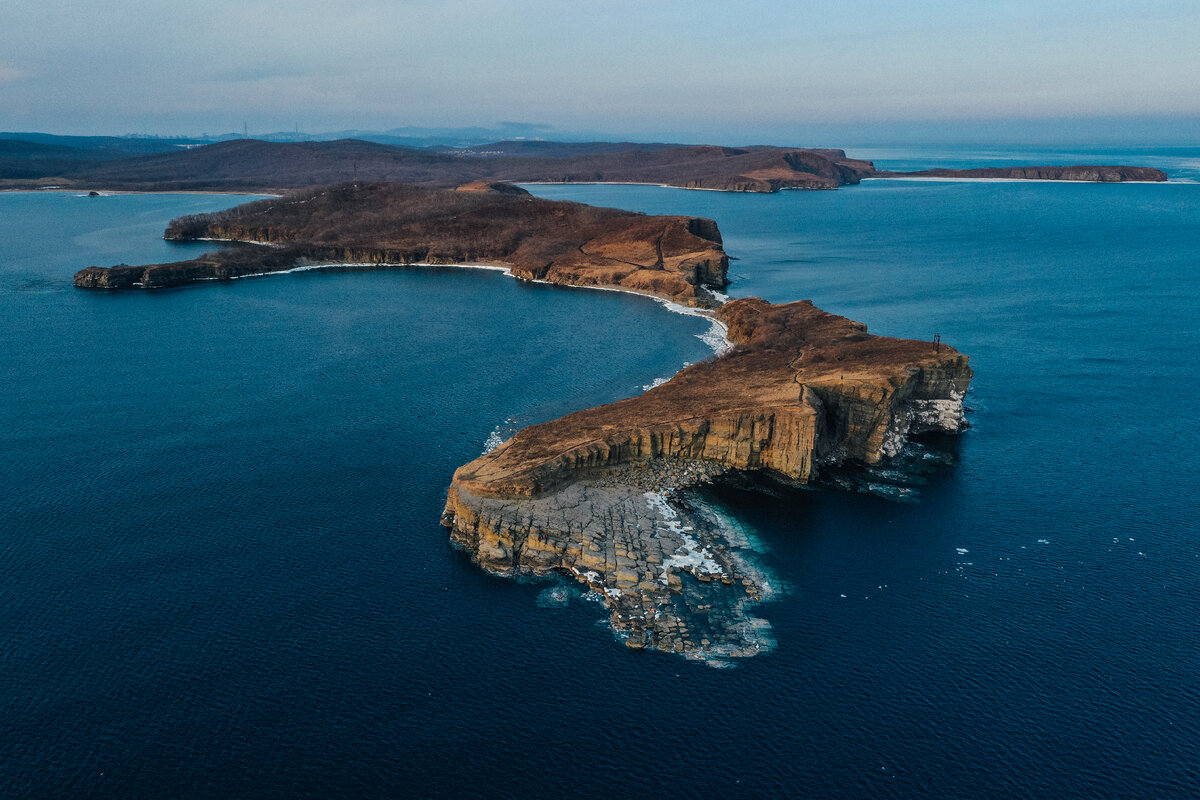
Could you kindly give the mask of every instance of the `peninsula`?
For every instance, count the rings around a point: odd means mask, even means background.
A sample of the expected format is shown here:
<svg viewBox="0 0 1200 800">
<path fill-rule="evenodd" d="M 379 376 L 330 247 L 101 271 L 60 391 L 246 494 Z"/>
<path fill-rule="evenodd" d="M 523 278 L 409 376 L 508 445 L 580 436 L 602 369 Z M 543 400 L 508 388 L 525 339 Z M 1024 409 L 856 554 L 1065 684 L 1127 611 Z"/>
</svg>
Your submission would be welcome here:
<svg viewBox="0 0 1200 800">
<path fill-rule="evenodd" d="M 681 491 L 732 473 L 756 473 L 792 485 L 809 484 L 827 467 L 876 464 L 898 453 L 911 435 L 930 432 L 957 433 L 965 427 L 962 400 L 972 376 L 967 357 L 941 344 L 869 335 L 862 324 L 820 310 L 807 301 L 779 305 L 748 297 L 729 302 L 715 313 L 736 347 L 717 359 L 685 368 L 667 383 L 638 396 L 521 430 L 503 445 L 455 471 L 443 518 L 453 538 L 487 571 L 504 575 L 568 574 L 599 593 L 610 609 L 612 625 L 632 648 L 652 647 L 708 661 L 755 654 L 769 644 L 769 627 L 752 616 L 753 607 L 777 589 L 723 526 L 690 506 Z"/>
<path fill-rule="evenodd" d="M 526 428 L 502 445 L 455 471 L 442 518 L 452 540 L 488 572 L 509 576 L 565 574 L 586 585 L 609 608 L 613 629 L 630 647 L 662 649 L 718 665 L 771 647 L 770 626 L 752 611 L 779 589 L 743 541 L 709 511 L 689 502 L 689 489 L 719 479 L 754 476 L 793 486 L 810 484 L 828 470 L 873 466 L 897 455 L 912 435 L 930 432 L 956 433 L 965 427 L 962 400 L 972 376 L 966 357 L 945 344 L 872 336 L 862 324 L 821 311 L 806 300 L 777 306 L 752 297 L 723 303 L 728 261 L 715 221 L 694 217 L 658 216 L 538 199 L 507 183 L 472 182 L 452 190 L 388 183 L 352 183 L 318 187 L 170 222 L 168 240 L 228 240 L 229 248 L 188 261 L 141 266 L 88 267 L 75 274 L 75 286 L 92 289 L 150 289 L 304 268 L 388 267 L 418 264 L 488 265 L 507 269 L 514 277 L 563 285 L 610 288 L 650 295 L 698 308 L 727 333 L 730 351 L 684 369 L 669 381 L 638 396 Z"/>
</svg>

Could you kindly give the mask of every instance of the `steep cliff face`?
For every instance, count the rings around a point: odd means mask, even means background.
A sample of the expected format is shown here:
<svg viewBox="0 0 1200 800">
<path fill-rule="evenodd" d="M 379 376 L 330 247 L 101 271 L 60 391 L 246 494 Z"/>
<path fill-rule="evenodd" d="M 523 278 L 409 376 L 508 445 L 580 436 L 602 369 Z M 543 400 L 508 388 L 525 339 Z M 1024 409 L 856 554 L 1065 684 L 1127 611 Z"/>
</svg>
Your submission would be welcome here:
<svg viewBox="0 0 1200 800">
<path fill-rule="evenodd" d="M 806 302 L 775 306 L 754 298 L 732 301 L 717 312 L 737 347 L 724 357 L 684 369 L 671 381 L 634 398 L 577 413 L 520 431 L 504 445 L 455 471 L 443 518 L 454 542 L 468 550 L 485 569 L 503 574 L 565 572 L 602 591 L 613 610 L 615 627 L 634 634 L 633 644 L 663 643 L 702 658 L 718 642 L 747 654 L 748 642 L 690 636 L 686 610 L 680 604 L 682 571 L 706 585 L 705 598 L 733 591 L 742 601 L 733 617 L 749 625 L 745 602 L 770 592 L 719 528 L 696 522 L 671 534 L 674 490 L 689 487 L 730 471 L 763 472 L 797 485 L 811 482 L 826 465 L 874 464 L 898 452 L 910 434 L 930 431 L 957 432 L 963 428 L 962 401 L 972 375 L 967 358 L 948 346 L 871 336 L 861 324 L 823 312 Z M 605 570 L 588 554 L 613 552 Z M 637 498 L 651 495 L 665 499 L 644 509 Z"/>
<path fill-rule="evenodd" d="M 226 211 L 174 220 L 164 238 L 179 241 L 211 239 L 265 244 L 214 253 L 190 261 L 134 267 L 88 268 L 76 274 L 75 285 L 85 288 L 155 288 L 279 271 L 310 264 L 400 265 L 415 264 L 485 264 L 509 267 L 516 277 L 565 285 L 624 288 L 694 306 L 710 303 L 705 287 L 724 288 L 728 262 L 715 221 L 688 217 L 657 216 L 537 199 L 515 186 L 475 183 L 455 191 L 391 184 L 349 184 L 309 190 L 285 197 L 255 202 Z"/>
</svg>

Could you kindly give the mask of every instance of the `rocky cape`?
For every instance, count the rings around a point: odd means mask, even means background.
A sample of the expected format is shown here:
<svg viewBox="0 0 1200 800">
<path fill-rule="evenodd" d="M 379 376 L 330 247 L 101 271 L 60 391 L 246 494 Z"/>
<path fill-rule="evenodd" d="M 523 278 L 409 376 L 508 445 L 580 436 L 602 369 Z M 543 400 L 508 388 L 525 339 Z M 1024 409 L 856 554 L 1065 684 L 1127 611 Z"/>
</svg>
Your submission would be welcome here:
<svg viewBox="0 0 1200 800">
<path fill-rule="evenodd" d="M 526 428 L 498 448 L 455 471 L 442 520 L 452 538 L 486 570 L 501 575 L 569 575 L 594 590 L 610 609 L 613 628 L 634 648 L 653 647 L 712 662 L 754 654 L 770 646 L 769 627 L 750 610 L 778 590 L 776 584 L 756 562 L 750 546 L 707 511 L 689 502 L 686 489 L 732 473 L 757 473 L 794 486 L 812 483 L 824 469 L 877 464 L 898 454 L 911 435 L 927 432 L 957 433 L 965 427 L 962 400 L 972 376 L 967 357 L 941 344 L 872 336 L 862 324 L 822 311 L 806 301 L 777 306 L 751 297 L 732 301 L 715 312 L 735 346 L 727 355 L 686 368 L 668 382 L 639 396 Z"/>
<path fill-rule="evenodd" d="M 876 171 L 873 177 L 882 178 L 940 178 L 1071 181 L 1112 183 L 1117 182 L 1165 182 L 1168 178 L 1166 173 L 1154 168 L 1112 165 L 1074 165 L 1070 166 L 1022 166 L 964 169 L 935 169 L 911 172 Z"/>
<path fill-rule="evenodd" d="M 716 222 L 699 217 L 659 216 L 539 199 L 514 185 L 477 182 L 447 190 L 391 183 L 354 183 L 320 187 L 238 206 L 226 211 L 172 220 L 164 237 L 174 241 L 223 240 L 242 244 L 186 261 L 138 266 L 87 267 L 74 275 L 76 287 L 106 289 L 162 288 L 209 280 L 223 280 L 314 266 L 488 265 L 508 268 L 515 277 L 563 285 L 610 287 L 661 297 L 689 306 L 713 306 L 712 290 L 725 287 L 728 261 Z"/>
<path fill-rule="evenodd" d="M 442 518 L 452 540 L 488 572 L 509 576 L 567 576 L 585 585 L 609 608 L 613 630 L 633 648 L 655 648 L 718 665 L 771 648 L 771 627 L 752 610 L 780 590 L 778 582 L 758 563 L 753 540 L 688 492 L 710 481 L 754 474 L 797 487 L 811 483 L 824 473 L 868 468 L 898 456 L 912 435 L 930 432 L 956 433 L 965 427 L 962 400 L 972 376 L 966 356 L 942 344 L 872 336 L 862 324 L 816 309 L 808 300 L 779 306 L 752 297 L 722 304 L 713 289 L 725 287 L 728 262 L 715 221 L 700 218 L 657 216 L 538 199 L 506 183 L 472 182 L 452 191 L 389 183 L 354 183 L 319 187 L 171 222 L 165 237 L 175 240 L 218 239 L 240 244 L 190 261 L 142 266 L 88 267 L 75 274 L 76 286 L 102 289 L 155 288 L 311 267 L 462 264 L 503 266 L 517 277 L 566 285 L 608 287 L 665 298 L 701 309 L 725 330 L 733 348 L 638 396 L 524 429 L 503 445 L 455 471 Z"/>
</svg>

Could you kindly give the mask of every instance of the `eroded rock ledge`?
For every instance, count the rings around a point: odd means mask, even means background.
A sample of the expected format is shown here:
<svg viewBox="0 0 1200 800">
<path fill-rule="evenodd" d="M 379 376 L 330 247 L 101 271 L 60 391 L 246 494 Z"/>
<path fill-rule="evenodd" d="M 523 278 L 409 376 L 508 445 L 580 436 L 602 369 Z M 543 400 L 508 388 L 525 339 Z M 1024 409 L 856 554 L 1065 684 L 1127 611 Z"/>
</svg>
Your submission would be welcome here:
<svg viewBox="0 0 1200 800">
<path fill-rule="evenodd" d="M 869 335 L 862 324 L 819 310 L 806 300 L 779 306 L 751 297 L 730 302 L 716 312 L 736 347 L 725 356 L 686 368 L 667 383 L 633 398 L 523 429 L 506 443 L 455 471 L 443 518 L 452 539 L 488 571 L 506 575 L 568 574 L 598 592 L 610 609 L 613 627 L 632 646 L 677 651 L 694 658 L 717 659 L 754 654 L 770 644 L 769 628 L 749 610 L 777 589 L 755 562 L 750 546 L 704 509 L 689 504 L 686 490 L 729 471 L 760 472 L 793 484 L 809 484 L 825 467 L 857 463 L 869 466 L 896 454 L 911 434 L 928 431 L 957 432 L 964 427 L 962 400 L 972 376 L 967 357 L 944 345 Z"/>
<path fill-rule="evenodd" d="M 192 260 L 143 266 L 89 267 L 74 275 L 75 286 L 101 289 L 160 288 L 207 280 L 222 280 L 324 264 L 392 266 L 416 264 L 478 264 L 508 267 L 516 277 L 564 285 L 614 287 L 665 298 L 694 307 L 713 304 L 705 287 L 724 288 L 728 261 L 716 223 L 708 219 L 678 216 L 656 216 L 536 198 L 516 186 L 475 182 L 452 191 L 392 183 L 355 183 L 321 187 L 242 205 L 226 211 L 175 219 L 164 234 L 168 240 L 189 241 L 210 239 L 257 243 L 208 254 Z"/>
</svg>

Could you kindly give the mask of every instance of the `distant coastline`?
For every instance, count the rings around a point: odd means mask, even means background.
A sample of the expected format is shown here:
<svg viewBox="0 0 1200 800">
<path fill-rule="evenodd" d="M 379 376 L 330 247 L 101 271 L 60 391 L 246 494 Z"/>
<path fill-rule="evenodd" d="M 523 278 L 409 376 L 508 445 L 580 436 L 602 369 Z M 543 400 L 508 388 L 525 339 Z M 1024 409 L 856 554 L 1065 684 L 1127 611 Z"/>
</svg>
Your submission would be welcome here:
<svg viewBox="0 0 1200 800">
<path fill-rule="evenodd" d="M 477 148 L 416 148 L 392 146 L 352 139 L 321 142 L 268 142 L 244 139 L 152 154 L 112 157 L 112 153 L 81 151 L 68 158 L 61 147 L 23 142 L 0 161 L 0 188 L 37 190 L 51 185 L 63 190 L 211 192 L 277 194 L 306 187 L 347 181 L 407 183 L 447 189 L 473 182 L 521 184 L 597 184 L 666 186 L 698 190 L 771 193 L 787 189 L 834 189 L 870 178 L 927 176 L 1119 181 L 1136 180 L 1166 181 L 1165 174 L 1150 168 L 1118 165 L 1024 166 L 902 173 L 878 170 L 873 162 L 851 157 L 843 149 L 764 146 L 731 147 L 712 145 L 643 145 L 599 142 L 531 148 L 527 142 L 501 142 Z M 6 152 L 0 138 L 0 157 Z"/>
</svg>

